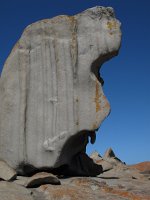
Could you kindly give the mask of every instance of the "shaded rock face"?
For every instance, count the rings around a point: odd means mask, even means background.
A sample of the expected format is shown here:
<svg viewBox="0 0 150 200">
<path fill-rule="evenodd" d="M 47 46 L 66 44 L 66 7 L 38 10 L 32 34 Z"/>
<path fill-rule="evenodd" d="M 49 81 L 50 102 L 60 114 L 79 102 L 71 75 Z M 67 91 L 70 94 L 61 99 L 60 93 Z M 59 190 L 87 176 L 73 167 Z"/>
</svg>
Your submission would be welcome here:
<svg viewBox="0 0 150 200">
<path fill-rule="evenodd" d="M 117 55 L 119 50 L 121 37 L 120 26 L 120 22 L 116 19 L 112 8 L 94 7 L 74 16 L 59 16 L 52 19 L 42 20 L 28 26 L 13 49 L 4 66 L 0 81 L 0 158 L 4 159 L 10 165 L 15 169 L 24 164 L 28 164 L 37 168 L 45 167 L 49 167 L 53 168 L 72 163 L 74 156 L 79 155 L 85 153 L 85 148 L 88 142 L 88 138 L 91 137 L 91 143 L 95 142 L 95 131 L 110 112 L 110 106 L 103 92 L 102 87 L 103 80 L 99 75 L 99 68 L 104 62 Z"/>
</svg>

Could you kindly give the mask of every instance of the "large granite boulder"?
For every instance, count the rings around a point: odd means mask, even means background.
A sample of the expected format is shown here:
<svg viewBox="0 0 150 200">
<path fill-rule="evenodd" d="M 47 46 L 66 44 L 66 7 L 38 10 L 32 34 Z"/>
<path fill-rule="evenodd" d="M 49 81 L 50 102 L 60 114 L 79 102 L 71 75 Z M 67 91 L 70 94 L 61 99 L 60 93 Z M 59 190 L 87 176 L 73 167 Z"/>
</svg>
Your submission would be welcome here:
<svg viewBox="0 0 150 200">
<path fill-rule="evenodd" d="M 119 50 L 121 37 L 120 22 L 116 19 L 112 8 L 95 7 L 73 16 L 58 16 L 51 19 L 47 19 L 39 21 L 28 26 L 15 46 L 9 56 L 4 66 L 0 80 L 0 158 L 6 161 L 15 169 L 25 165 L 33 166 L 37 168 L 49 167 L 56 168 L 66 164 L 69 165 L 79 158 L 84 157 L 87 167 L 89 158 L 86 160 L 85 150 L 89 136 L 93 144 L 95 140 L 95 132 L 110 111 L 110 106 L 103 92 L 102 87 L 103 81 L 99 74 L 99 70 L 102 64 L 106 61 L 117 55 Z M 92 170 L 89 167 L 88 171 Z"/>
</svg>

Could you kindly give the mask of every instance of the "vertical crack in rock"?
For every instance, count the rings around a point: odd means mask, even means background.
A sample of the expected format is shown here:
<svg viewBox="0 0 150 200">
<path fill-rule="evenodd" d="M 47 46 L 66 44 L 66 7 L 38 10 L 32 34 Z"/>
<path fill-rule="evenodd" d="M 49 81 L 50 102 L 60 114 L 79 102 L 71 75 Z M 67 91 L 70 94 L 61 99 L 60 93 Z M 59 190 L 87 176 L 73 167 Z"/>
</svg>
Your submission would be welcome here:
<svg viewBox="0 0 150 200">
<path fill-rule="evenodd" d="M 56 126 L 57 120 L 57 110 L 58 94 L 58 85 L 57 87 L 58 74 L 57 72 L 59 59 L 58 54 L 57 41 L 55 38 L 53 41 L 53 45 L 55 54 L 56 66 L 52 64 L 51 63 L 52 69 L 52 75 L 53 73 L 52 78 L 52 97 L 51 101 L 53 105 L 53 116 L 52 131 L 52 136 L 54 137 L 56 133 L 56 128 L 57 124 Z M 55 36 L 55 33 L 54 34 Z"/>
<path fill-rule="evenodd" d="M 0 82 L 0 140 L 2 145 L 0 145 L 0 158 L 5 160 L 14 168 L 22 167 L 28 171 L 36 169 L 47 168 L 58 168 L 64 166 L 64 173 L 68 173 L 76 175 L 95 175 L 101 172 L 101 167 L 94 164 L 85 152 L 86 146 L 89 141 L 93 144 L 96 140 L 96 136 L 95 132 L 109 113 L 110 107 L 102 89 L 103 81 L 99 74 L 99 69 L 104 62 L 117 55 L 120 47 L 121 38 L 120 23 L 115 17 L 114 12 L 112 8 L 106 8 L 97 6 L 84 11 L 74 16 L 68 16 L 64 15 L 36 22 L 28 26 L 13 49 L 6 62 L 3 69 Z"/>
<path fill-rule="evenodd" d="M 77 79 L 77 69 L 78 71 L 77 66 L 78 68 L 77 64 L 78 50 L 77 34 L 77 21 L 75 17 L 73 16 L 69 16 L 71 17 L 68 17 L 70 21 L 70 26 L 72 35 L 71 38 L 71 48 L 70 46 L 71 50 L 70 48 L 71 53 L 72 63 L 74 74 L 74 79 Z"/>
<path fill-rule="evenodd" d="M 24 153 L 23 157 L 24 157 L 23 163 L 27 163 L 28 158 L 27 157 L 27 137 L 26 139 L 27 135 L 26 136 L 27 132 L 27 119 L 28 103 L 28 99 L 30 84 L 30 49 L 29 52 L 29 66 L 27 66 L 27 70 L 26 68 L 27 72 L 25 77 L 25 96 L 24 111 L 24 126 L 23 141 L 24 139 L 23 148 L 23 155 Z"/>
<path fill-rule="evenodd" d="M 23 110 L 24 114 L 24 121 L 23 136 L 23 141 L 24 139 L 23 148 L 23 155 L 24 159 L 23 162 L 26 163 L 27 161 L 27 148 L 26 150 L 27 146 L 26 135 L 27 130 L 26 132 L 27 124 L 27 112 L 28 98 L 28 86 L 29 84 L 27 80 L 27 75 L 25 78 L 25 86 L 26 84 L 25 89 L 25 97 L 24 108 L 24 112 Z M 29 64 L 30 66 L 30 61 Z"/>
<path fill-rule="evenodd" d="M 78 49 L 77 32 L 77 18 L 76 20 L 75 16 L 68 16 L 69 22 L 70 20 L 71 36 L 71 42 L 70 46 L 71 58 L 73 70 L 73 88 L 75 88 L 77 87 L 78 77 L 78 62 L 77 64 L 78 60 Z M 79 121 L 78 110 L 78 97 L 77 90 L 75 89 L 73 91 L 74 95 L 73 96 L 74 107 L 73 110 L 75 122 L 75 124 L 78 130 Z"/>
</svg>

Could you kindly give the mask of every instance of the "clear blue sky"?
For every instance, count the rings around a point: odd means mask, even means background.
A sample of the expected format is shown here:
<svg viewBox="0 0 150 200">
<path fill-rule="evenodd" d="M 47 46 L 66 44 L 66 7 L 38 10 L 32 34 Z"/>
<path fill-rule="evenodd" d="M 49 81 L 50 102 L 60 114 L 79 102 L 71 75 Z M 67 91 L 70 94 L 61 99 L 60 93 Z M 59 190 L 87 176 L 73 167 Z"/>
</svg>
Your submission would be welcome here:
<svg viewBox="0 0 150 200">
<path fill-rule="evenodd" d="M 92 150 L 98 150 L 102 155 L 108 147 L 112 147 L 118 157 L 129 164 L 150 160 L 150 49 L 150 0 L 54 0 L 2 0 L 0 2 L 0 70 L 2 70 L 3 65 L 13 46 L 19 38 L 24 28 L 31 23 L 44 18 L 50 18 L 57 15 L 64 14 L 72 15 L 91 7 L 98 5 L 106 6 L 110 6 L 115 9 L 117 18 L 121 21 L 123 34 L 122 45 L 119 56 L 104 64 L 101 73 L 105 81 L 104 88 L 105 93 L 110 102 L 112 111 L 109 117 L 103 123 L 97 136 L 97 141 L 94 146 L 89 145 L 87 150 L 89 154 Z"/>
</svg>

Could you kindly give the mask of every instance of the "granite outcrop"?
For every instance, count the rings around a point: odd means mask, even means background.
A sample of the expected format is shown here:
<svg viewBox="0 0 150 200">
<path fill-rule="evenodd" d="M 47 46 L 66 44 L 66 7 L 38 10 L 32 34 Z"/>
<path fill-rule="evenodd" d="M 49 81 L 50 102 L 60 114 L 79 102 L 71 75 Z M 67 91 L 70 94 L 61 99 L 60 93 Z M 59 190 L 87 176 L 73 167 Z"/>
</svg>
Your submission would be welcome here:
<svg viewBox="0 0 150 200">
<path fill-rule="evenodd" d="M 85 153 L 86 146 L 89 141 L 94 144 L 96 137 L 96 131 L 99 127 L 110 111 L 110 105 L 103 92 L 102 87 L 104 81 L 100 75 L 99 70 L 102 64 L 106 61 L 117 55 L 120 47 L 121 38 L 120 23 L 116 18 L 112 8 L 99 7 L 95 7 L 73 16 L 64 15 L 55 17 L 51 19 L 47 19 L 36 22 L 28 26 L 24 31 L 21 37 L 14 47 L 5 63 L 0 80 L 0 158 L 4 160 L 21 174 L 25 173 L 24 170 L 31 171 L 38 168 L 58 168 L 65 165 L 67 170 L 76 175 L 97 175 L 102 170 L 100 166 L 96 165 Z"/>
</svg>

